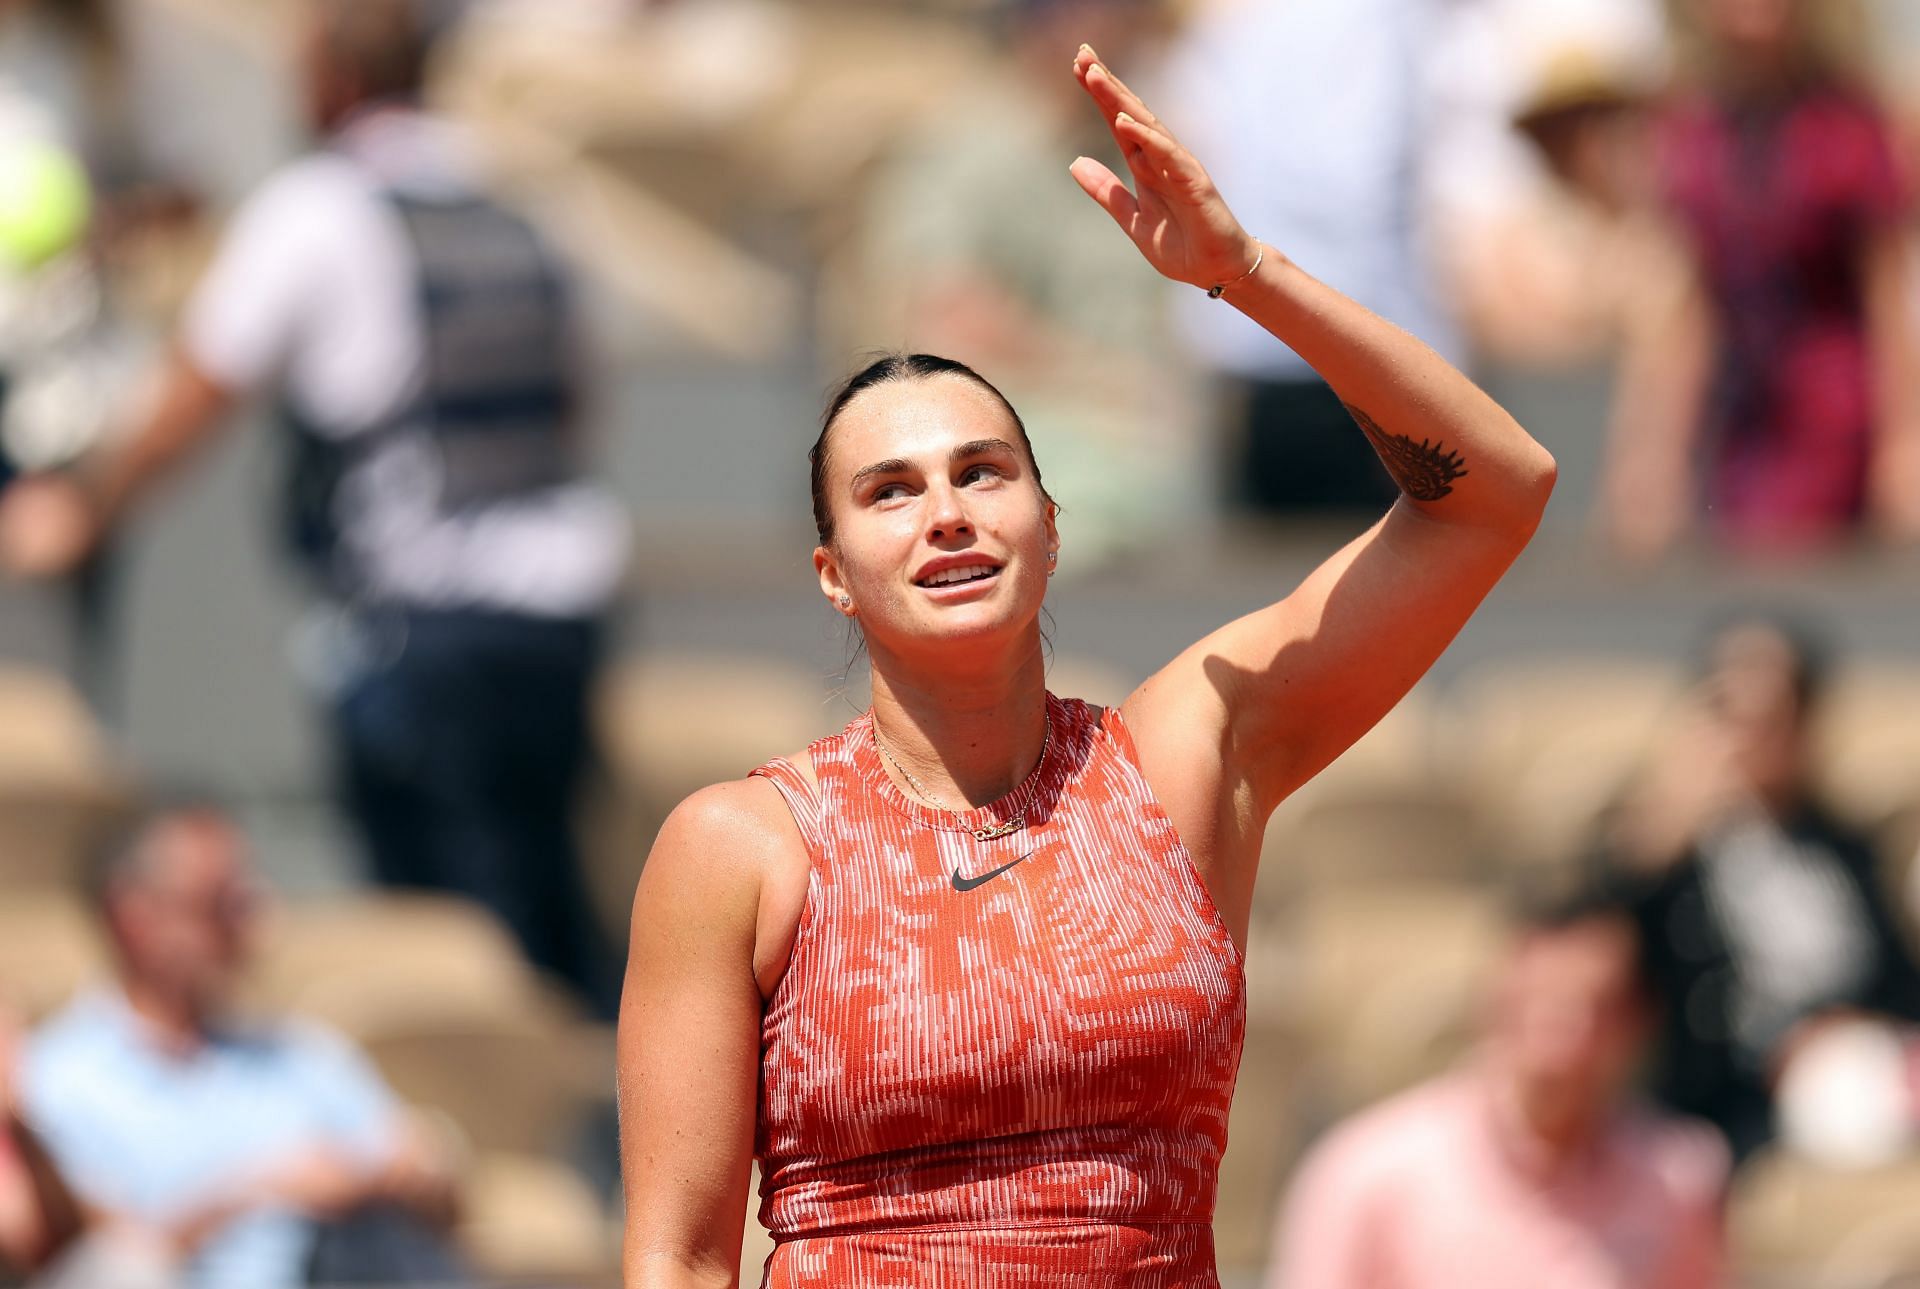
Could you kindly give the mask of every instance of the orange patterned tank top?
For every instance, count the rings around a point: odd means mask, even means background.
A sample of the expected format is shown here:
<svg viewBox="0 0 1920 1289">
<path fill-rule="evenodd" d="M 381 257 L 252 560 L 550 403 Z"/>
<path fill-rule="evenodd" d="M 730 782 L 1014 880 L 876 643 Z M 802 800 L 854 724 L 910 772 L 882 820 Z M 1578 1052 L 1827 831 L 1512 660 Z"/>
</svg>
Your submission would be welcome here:
<svg viewBox="0 0 1920 1289">
<path fill-rule="evenodd" d="M 764 1014 L 756 1154 L 762 1166 L 761 1218 L 776 1239 L 764 1286 L 1099 1286 L 1182 1289 L 1217 1285 L 1211 1229 L 1218 1169 L 1245 1026 L 1242 960 L 1170 819 L 1148 788 L 1119 712 L 1047 696 L 1050 744 L 1032 776 L 1000 802 L 958 815 L 907 798 L 884 772 L 867 715 L 810 747 L 817 787 L 783 759 L 756 769 L 783 793 L 809 849 L 812 869 L 790 963 Z M 976 838 L 1019 815 L 1026 826 L 984 841 Z"/>
</svg>

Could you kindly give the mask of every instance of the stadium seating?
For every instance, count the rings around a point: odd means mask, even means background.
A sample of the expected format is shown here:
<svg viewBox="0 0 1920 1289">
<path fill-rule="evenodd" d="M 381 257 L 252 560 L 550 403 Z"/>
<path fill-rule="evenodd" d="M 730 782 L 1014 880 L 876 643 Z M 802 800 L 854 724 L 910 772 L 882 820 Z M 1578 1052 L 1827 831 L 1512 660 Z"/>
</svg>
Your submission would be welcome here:
<svg viewBox="0 0 1920 1289">
<path fill-rule="evenodd" d="M 9 890 L 0 896 L 0 1002 L 30 1022 L 40 1020 L 62 1006 L 76 990 L 104 975 L 108 958 L 92 913 L 80 896 L 70 891 L 43 889 Z"/>
<path fill-rule="evenodd" d="M 80 697 L 60 676 L 28 668 L 0 665 L 0 889 L 73 886 L 79 882 L 86 854 L 100 833 L 125 806 L 126 789 L 97 725 Z"/>
<path fill-rule="evenodd" d="M 1302 901 L 1290 918 L 1288 934 L 1294 942 L 1302 1041 L 1310 1057 L 1302 1079 L 1303 1113 L 1311 1122 L 1324 1123 L 1438 1072 L 1464 1049 L 1486 974 L 1504 943 L 1503 912 L 1496 894 L 1466 886 L 1410 883 L 1323 890 Z"/>
<path fill-rule="evenodd" d="M 561 1163 L 537 1156 L 495 1153 L 480 1158 L 465 1176 L 465 1208 L 459 1234 L 462 1247 L 492 1282 L 615 1285 L 618 1254 L 617 1232 L 610 1226 L 594 1193 L 578 1175 Z"/>
<path fill-rule="evenodd" d="M 349 1028 L 359 1023 L 370 1007 L 387 1014 L 422 1016 L 443 1012 L 460 1016 L 481 1008 L 499 1011 L 537 1005 L 542 989 L 506 928 L 482 907 L 457 897 L 425 893 L 371 893 L 290 904 L 273 910 L 247 989 L 248 998 L 270 1012 L 302 1012 Z"/>
<path fill-rule="evenodd" d="M 1484 836 L 1476 806 L 1455 791 L 1433 785 L 1368 785 L 1353 784 L 1299 804 L 1281 841 L 1285 852 L 1270 855 L 1274 868 L 1270 889 L 1303 894 L 1332 887 L 1408 881 L 1477 884 L 1490 880 L 1492 840 Z"/>
<path fill-rule="evenodd" d="M 1738 1269 L 1750 1284 L 1773 1286 L 1808 1286 L 1817 1289 L 1891 1289 L 1920 1282 L 1920 1225 L 1913 1217 L 1920 1204 L 1920 1157 L 1883 1167 L 1857 1170 L 1832 1169 L 1778 1152 L 1768 1152 L 1750 1161 L 1737 1177 L 1728 1219 Z"/>
<path fill-rule="evenodd" d="M 611 670 L 595 700 L 596 735 L 605 759 L 605 778 L 587 807 L 586 850 L 591 894 L 619 943 L 624 943 L 634 888 L 655 832 L 673 806 L 691 792 L 713 783 L 741 778 L 766 759 L 802 750 L 807 743 L 843 723 L 851 713 L 830 698 L 827 680 L 781 662 L 752 658 L 684 657 L 654 653 Z"/>
<path fill-rule="evenodd" d="M 1265 1022 L 1250 1016 L 1229 1125 L 1229 1145 L 1221 1165 L 1215 1221 L 1216 1256 L 1222 1268 L 1261 1266 L 1266 1260 L 1287 1172 L 1301 1146 L 1294 1107 L 1303 1052 L 1300 1034 L 1290 1025 Z"/>
<path fill-rule="evenodd" d="M 1842 669 L 1835 677 L 1816 736 L 1819 757 L 1818 779 L 1837 809 L 1867 825 L 1882 824 L 1905 809 L 1920 805 L 1920 663 L 1865 662 Z"/>
<path fill-rule="evenodd" d="M 1570 659 L 1543 662 L 1483 664 L 1458 678 L 1448 690 L 1443 719 L 1449 756 L 1468 777 L 1467 790 L 1483 811 L 1486 824 L 1510 862 L 1524 864 L 1558 864 L 1570 861 L 1587 841 L 1598 818 L 1648 752 L 1679 693 L 1678 677 L 1667 664 L 1618 658 Z"/>
<path fill-rule="evenodd" d="M 1396 858 L 1407 860 L 1410 853 L 1395 840 L 1385 842 L 1383 854 L 1369 849 L 1374 841 L 1355 835 L 1356 830 L 1375 826 L 1366 821 L 1371 806 L 1426 795 L 1436 782 L 1431 745 L 1433 707 L 1427 692 L 1416 690 L 1340 757 L 1281 804 L 1270 819 L 1262 843 L 1261 868 L 1254 895 L 1254 922 L 1272 924 L 1302 892 L 1326 880 L 1394 879 Z M 1383 822 L 1380 830 L 1391 833 L 1393 824 Z M 1356 859 L 1355 847 L 1367 850 Z"/>
</svg>

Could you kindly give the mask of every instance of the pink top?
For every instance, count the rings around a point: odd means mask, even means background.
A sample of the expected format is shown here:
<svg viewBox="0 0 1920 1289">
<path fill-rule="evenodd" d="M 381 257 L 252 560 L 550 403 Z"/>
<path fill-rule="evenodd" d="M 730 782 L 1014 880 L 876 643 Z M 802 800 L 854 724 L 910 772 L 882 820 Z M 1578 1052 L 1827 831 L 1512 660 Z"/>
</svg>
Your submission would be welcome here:
<svg viewBox="0 0 1920 1289">
<path fill-rule="evenodd" d="M 760 768 L 790 804 L 813 863 L 792 960 L 765 1013 L 757 1151 L 763 1172 L 762 1216 L 777 1243 L 763 1282 L 778 1289 L 948 1285 L 998 1289 L 1071 1284 L 1097 1289 L 1208 1289 L 1216 1284 L 1210 1221 L 1245 1017 L 1241 959 L 1169 818 L 1145 783 L 1119 712 L 1048 696 L 1051 743 L 1036 772 L 1004 800 L 960 816 L 933 810 L 904 796 L 883 771 L 867 717 L 810 748 L 817 789 L 783 761 Z"/>
<path fill-rule="evenodd" d="M 1483 1080 L 1471 1073 L 1452 1075 L 1413 1089 L 1338 1128 L 1312 1152 L 1293 1185 L 1269 1289 L 1709 1289 L 1722 1279 L 1721 1206 L 1729 1164 L 1727 1152 L 1709 1127 L 1641 1112 L 1622 1114 L 1596 1150 L 1550 1173 L 1501 1130 Z"/>
</svg>

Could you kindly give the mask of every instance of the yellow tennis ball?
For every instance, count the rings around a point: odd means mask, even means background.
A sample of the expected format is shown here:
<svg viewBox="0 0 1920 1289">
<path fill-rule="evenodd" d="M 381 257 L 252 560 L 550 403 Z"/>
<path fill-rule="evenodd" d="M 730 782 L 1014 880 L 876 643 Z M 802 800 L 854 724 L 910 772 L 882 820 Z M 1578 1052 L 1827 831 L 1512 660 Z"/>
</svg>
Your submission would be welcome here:
<svg viewBox="0 0 1920 1289">
<path fill-rule="evenodd" d="M 84 233 L 91 213 L 90 183 L 83 168 L 71 153 L 53 144 L 35 139 L 0 145 L 0 257 L 18 269 L 29 270 L 38 267 L 75 244 Z"/>
</svg>

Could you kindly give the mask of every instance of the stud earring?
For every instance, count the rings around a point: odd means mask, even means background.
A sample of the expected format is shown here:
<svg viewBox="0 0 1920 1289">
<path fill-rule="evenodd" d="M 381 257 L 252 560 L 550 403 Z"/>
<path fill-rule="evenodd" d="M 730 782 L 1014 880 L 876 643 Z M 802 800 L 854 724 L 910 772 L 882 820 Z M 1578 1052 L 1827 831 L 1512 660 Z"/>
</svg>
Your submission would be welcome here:
<svg viewBox="0 0 1920 1289">
<path fill-rule="evenodd" d="M 1048 576 L 1052 577 L 1057 570 L 1057 564 L 1058 554 L 1054 551 L 1049 551 L 1047 555 L 1048 563 Z"/>
<path fill-rule="evenodd" d="M 840 606 L 843 610 L 852 607 L 852 600 L 850 596 L 843 594 L 837 599 Z"/>
</svg>

